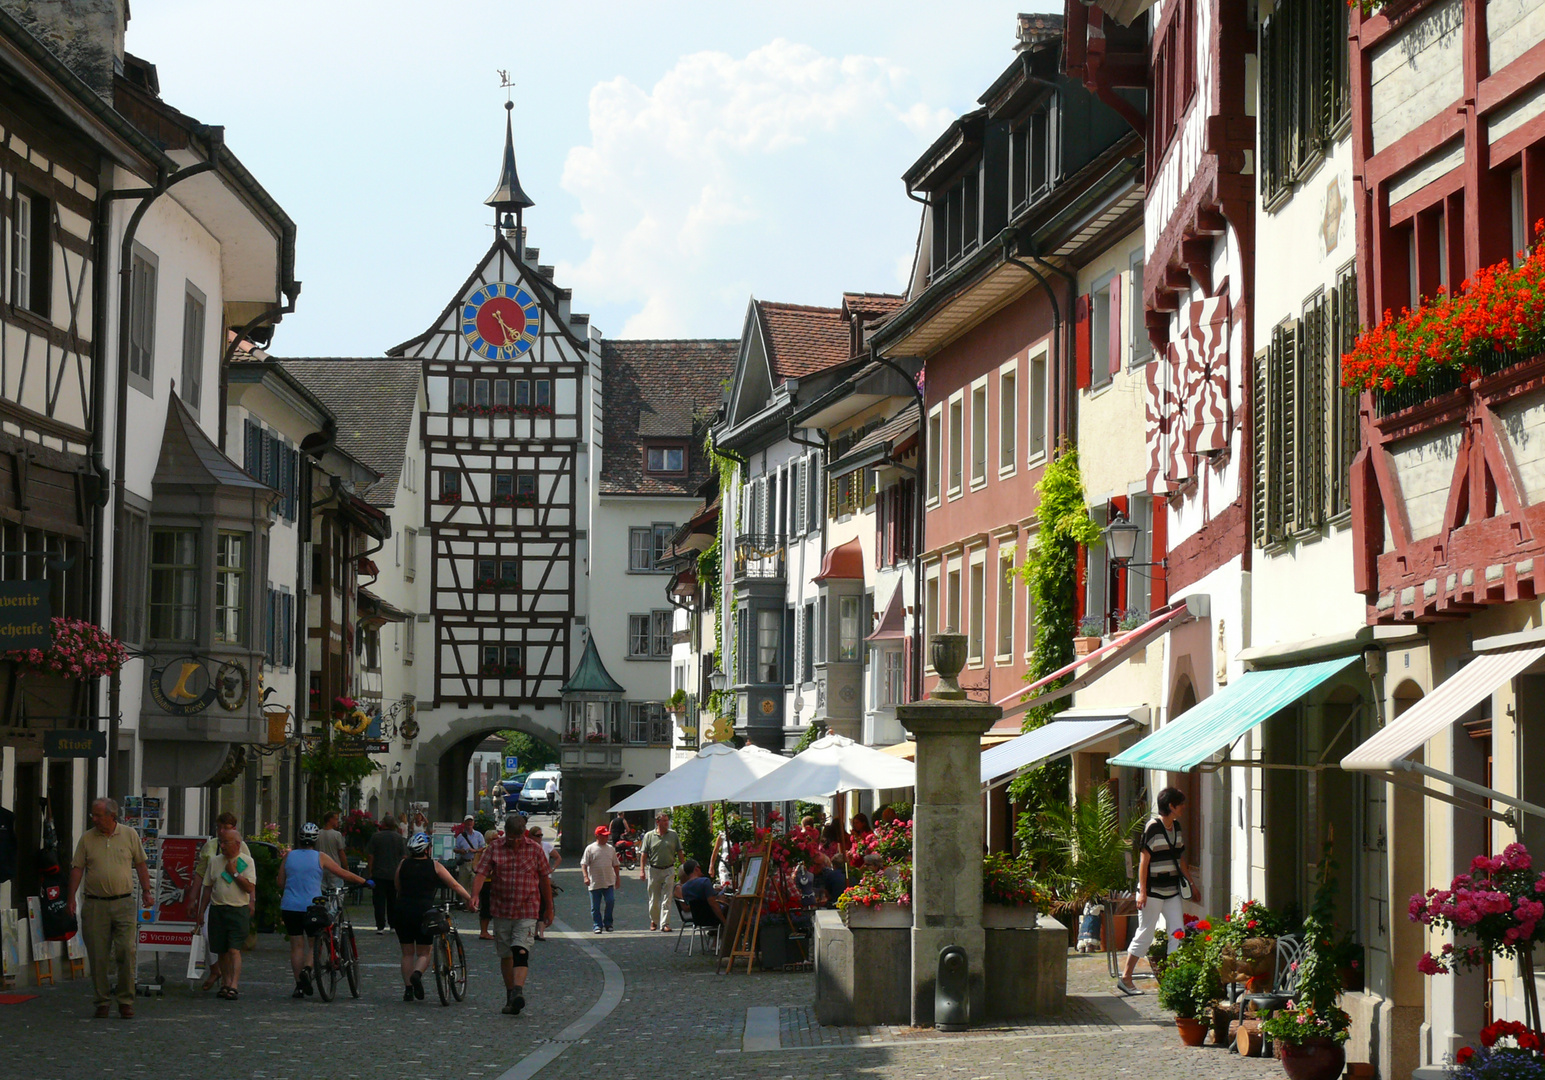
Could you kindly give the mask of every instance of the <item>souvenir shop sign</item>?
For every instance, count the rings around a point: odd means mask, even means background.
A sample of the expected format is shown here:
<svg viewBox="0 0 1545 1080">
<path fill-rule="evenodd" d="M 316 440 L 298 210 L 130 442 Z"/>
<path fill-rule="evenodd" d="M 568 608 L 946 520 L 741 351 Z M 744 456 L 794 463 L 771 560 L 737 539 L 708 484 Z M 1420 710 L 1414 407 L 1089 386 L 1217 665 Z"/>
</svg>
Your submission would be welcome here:
<svg viewBox="0 0 1545 1080">
<path fill-rule="evenodd" d="M 51 646 L 51 624 L 50 587 L 47 581 L 40 580 L 0 581 L 0 650 L 20 650 L 27 649 L 48 650 Z"/>
<path fill-rule="evenodd" d="M 158 708 L 171 715 L 185 716 L 198 714 L 217 704 L 226 711 L 235 712 L 246 703 L 250 690 L 250 678 L 245 667 L 239 662 L 184 656 L 172 659 L 159 668 L 153 667 L 148 672 L 150 696 Z"/>
<path fill-rule="evenodd" d="M 51 758 L 94 758 L 105 757 L 107 745 L 106 732 L 98 730 L 56 729 L 43 732 L 44 755 Z"/>
</svg>

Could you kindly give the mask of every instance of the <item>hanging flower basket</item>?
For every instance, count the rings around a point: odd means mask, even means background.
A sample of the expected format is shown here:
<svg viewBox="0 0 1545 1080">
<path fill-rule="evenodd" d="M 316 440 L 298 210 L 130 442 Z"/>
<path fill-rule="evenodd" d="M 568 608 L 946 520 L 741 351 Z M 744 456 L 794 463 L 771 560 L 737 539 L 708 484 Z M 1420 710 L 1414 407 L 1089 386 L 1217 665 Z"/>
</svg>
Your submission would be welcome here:
<svg viewBox="0 0 1545 1080">
<path fill-rule="evenodd" d="M 90 679 L 108 676 L 121 669 L 127 658 L 127 648 L 101 627 L 87 621 L 55 616 L 52 620 L 52 646 L 47 650 L 11 650 L 4 653 L 5 658 L 16 663 L 20 669 L 47 675 L 57 675 L 76 680 Z"/>
</svg>

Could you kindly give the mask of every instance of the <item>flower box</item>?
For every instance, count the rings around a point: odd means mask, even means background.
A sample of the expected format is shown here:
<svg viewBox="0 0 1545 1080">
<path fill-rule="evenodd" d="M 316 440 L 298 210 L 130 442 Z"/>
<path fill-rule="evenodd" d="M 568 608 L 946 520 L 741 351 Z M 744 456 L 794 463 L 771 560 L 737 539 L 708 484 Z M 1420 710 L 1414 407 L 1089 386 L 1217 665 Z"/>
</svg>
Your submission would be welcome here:
<svg viewBox="0 0 1545 1080">
<path fill-rule="evenodd" d="M 1085 656 L 1102 646 L 1103 638 L 1098 636 L 1077 636 L 1072 639 L 1076 656 Z"/>
<path fill-rule="evenodd" d="M 1035 929 L 1038 925 L 1039 912 L 1033 905 L 1014 906 L 994 903 L 983 903 L 981 923 L 984 929 Z"/>
<path fill-rule="evenodd" d="M 871 905 L 852 904 L 843 910 L 842 915 L 844 923 L 851 929 L 880 929 L 911 928 L 913 924 L 912 905 L 890 902 Z"/>
</svg>

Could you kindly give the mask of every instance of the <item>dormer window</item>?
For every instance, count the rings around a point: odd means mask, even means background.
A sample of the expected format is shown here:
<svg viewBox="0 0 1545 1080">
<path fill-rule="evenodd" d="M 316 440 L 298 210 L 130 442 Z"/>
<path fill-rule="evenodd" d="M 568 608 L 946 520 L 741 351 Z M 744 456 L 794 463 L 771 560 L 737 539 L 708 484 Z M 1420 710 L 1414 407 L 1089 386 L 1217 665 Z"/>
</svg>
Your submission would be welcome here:
<svg viewBox="0 0 1545 1080">
<path fill-rule="evenodd" d="M 686 470 L 686 446 L 682 444 L 651 446 L 646 449 L 646 472 L 653 474 L 683 474 Z"/>
<path fill-rule="evenodd" d="M 937 276 L 977 249 L 980 241 L 980 165 L 972 165 L 961 178 L 934 194 L 931 201 L 933 208 L 933 274 Z"/>
</svg>

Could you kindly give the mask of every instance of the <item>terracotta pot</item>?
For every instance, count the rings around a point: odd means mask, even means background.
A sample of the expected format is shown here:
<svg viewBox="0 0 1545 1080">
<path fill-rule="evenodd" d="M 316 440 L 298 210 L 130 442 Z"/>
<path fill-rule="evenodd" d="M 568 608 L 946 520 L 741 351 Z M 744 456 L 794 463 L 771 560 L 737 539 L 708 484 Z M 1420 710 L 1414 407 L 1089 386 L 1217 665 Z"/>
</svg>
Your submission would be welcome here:
<svg viewBox="0 0 1545 1080">
<path fill-rule="evenodd" d="M 1072 640 L 1076 656 L 1085 656 L 1097 649 L 1101 646 L 1103 638 L 1095 636 L 1077 636 Z"/>
<path fill-rule="evenodd" d="M 1209 1028 L 1203 1021 L 1193 1018 L 1175 1017 L 1175 1023 L 1184 1045 L 1192 1047 L 1199 1047 L 1203 1045 Z"/>
<path fill-rule="evenodd" d="M 1285 1073 L 1292 1080 L 1333 1080 L 1340 1076 L 1345 1066 L 1345 1046 L 1329 1039 L 1315 1038 L 1297 1044 L 1278 1041 L 1278 1054 Z"/>
</svg>

